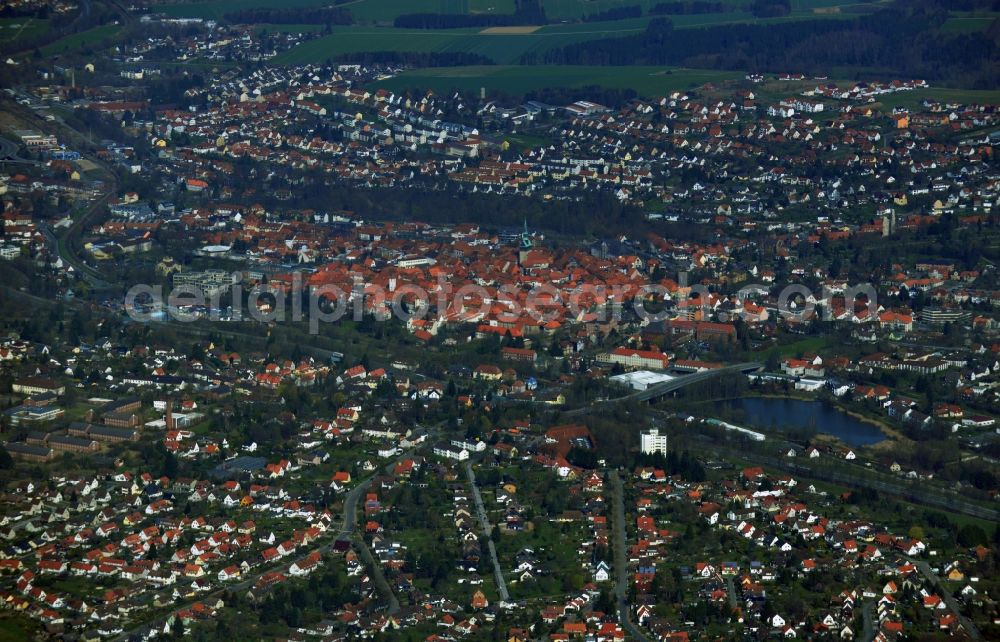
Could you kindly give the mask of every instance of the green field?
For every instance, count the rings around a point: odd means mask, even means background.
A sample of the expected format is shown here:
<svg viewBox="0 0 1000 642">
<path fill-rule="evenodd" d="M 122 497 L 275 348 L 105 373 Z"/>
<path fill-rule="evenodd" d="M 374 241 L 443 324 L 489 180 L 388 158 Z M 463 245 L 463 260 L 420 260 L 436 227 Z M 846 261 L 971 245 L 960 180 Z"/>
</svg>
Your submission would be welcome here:
<svg viewBox="0 0 1000 642">
<path fill-rule="evenodd" d="M 0 642 L 20 642 L 24 640 L 32 639 L 38 627 L 30 620 L 26 616 L 20 615 L 15 615 L 8 612 L 3 614 L 0 618 Z"/>
<path fill-rule="evenodd" d="M 254 26 L 258 33 L 266 32 L 269 33 L 308 33 L 321 31 L 325 25 L 313 24 L 258 24 Z"/>
<path fill-rule="evenodd" d="M 1000 12 L 991 12 L 984 11 L 980 12 L 951 12 L 949 19 L 941 26 L 941 31 L 949 33 L 972 33 L 986 30 L 995 22 L 1000 18 Z"/>
<path fill-rule="evenodd" d="M 886 108 L 903 107 L 914 109 L 918 107 L 923 100 L 929 99 L 947 103 L 1000 105 L 1000 90 L 969 90 L 938 87 L 927 88 L 887 95 L 879 98 L 879 102 Z"/>
<path fill-rule="evenodd" d="M 318 7 L 331 5 L 330 0 L 284 0 L 280 2 L 276 0 L 209 0 L 204 2 L 168 4 L 155 6 L 156 10 L 171 16 L 198 17 L 213 19 L 221 19 L 225 14 L 236 10 L 266 7 L 288 9 L 304 7 Z M 354 0 L 339 6 L 350 9 L 356 20 L 363 22 L 391 22 L 396 16 L 404 13 L 425 12 L 439 12 L 442 7 L 442 0 Z"/>
<path fill-rule="evenodd" d="M 379 86 L 396 91 L 413 88 L 430 89 L 441 92 L 457 89 L 471 91 L 484 87 L 488 90 L 516 94 L 552 87 L 574 88 L 595 85 L 611 88 L 632 88 L 645 97 L 661 95 L 673 90 L 684 89 L 708 83 L 743 77 L 740 72 L 635 66 L 631 67 L 543 66 L 474 66 L 412 70 L 380 82 Z"/>
<path fill-rule="evenodd" d="M 278 64 L 299 64 L 324 61 L 348 53 L 385 51 L 410 52 L 462 52 L 482 55 L 499 64 L 516 64 L 525 53 L 541 54 L 549 50 L 581 42 L 639 34 L 647 27 L 649 17 L 630 20 L 589 23 L 549 24 L 530 33 L 487 33 L 480 29 L 421 30 L 371 26 L 367 27 L 351 26 L 337 27 L 332 34 L 302 44 L 278 56 L 274 61 Z M 844 14 L 797 14 L 782 18 L 756 21 L 748 12 L 737 12 L 676 17 L 675 24 L 680 28 L 691 28 L 728 23 L 758 22 L 763 23 L 793 21 L 808 17 L 843 19 Z M 288 0 L 293 3 L 309 0 Z"/>
<path fill-rule="evenodd" d="M 42 54 L 49 56 L 61 54 L 87 47 L 93 47 L 106 38 L 111 38 L 120 31 L 121 27 L 115 24 L 107 24 L 67 36 L 41 48 Z"/>
<path fill-rule="evenodd" d="M 638 34 L 645 30 L 652 17 L 647 15 L 636 19 L 587 23 L 577 21 L 583 16 L 612 8 L 638 4 L 647 10 L 661 0 L 546 0 L 545 7 L 550 23 L 530 33 L 485 33 L 480 29 L 419 30 L 397 29 L 387 25 L 401 13 L 425 12 L 510 14 L 513 10 L 514 0 L 354 0 L 339 6 L 348 8 L 362 26 L 337 27 L 332 34 L 303 44 L 279 56 L 275 61 L 280 64 L 296 64 L 325 61 L 347 53 L 384 51 L 409 52 L 462 52 L 482 55 L 499 64 L 515 64 L 527 53 L 540 54 L 549 50 L 581 42 Z M 715 14 L 669 16 L 677 28 L 691 28 L 734 23 L 767 23 L 819 18 L 840 19 L 851 17 L 855 10 L 874 8 L 872 3 L 859 3 L 855 0 L 794 0 L 792 14 L 783 18 L 757 20 L 748 12 L 743 0 L 724 0 L 733 10 Z M 327 0 L 289 0 L 279 3 L 274 0 L 208 0 L 203 2 L 162 5 L 156 8 L 170 15 L 221 19 L 229 11 L 258 7 L 294 8 L 327 5 Z M 304 30 L 296 25 L 287 29 Z"/>
<path fill-rule="evenodd" d="M 557 30 L 523 34 L 482 34 L 479 29 L 418 30 L 383 28 L 339 27 L 330 35 L 304 43 L 278 56 L 274 61 L 278 64 L 296 64 L 321 61 L 346 53 L 370 51 L 453 52 L 477 53 L 502 64 L 516 63 L 524 53 L 543 52 L 552 48 L 595 39 L 623 35 L 622 31 L 594 29 L 585 31 L 573 30 L 569 31 Z"/>
<path fill-rule="evenodd" d="M 48 19 L 24 18 L 4 18 L 0 20 L 0 47 L 5 47 L 20 40 L 33 38 L 43 35 L 50 27 Z"/>
</svg>

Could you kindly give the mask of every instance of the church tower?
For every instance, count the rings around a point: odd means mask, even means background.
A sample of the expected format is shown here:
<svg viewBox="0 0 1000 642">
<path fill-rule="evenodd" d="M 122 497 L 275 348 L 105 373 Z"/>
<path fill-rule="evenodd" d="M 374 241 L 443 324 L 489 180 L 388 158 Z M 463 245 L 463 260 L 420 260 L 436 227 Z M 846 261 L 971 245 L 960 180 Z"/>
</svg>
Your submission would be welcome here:
<svg viewBox="0 0 1000 642">
<path fill-rule="evenodd" d="M 519 249 L 519 264 L 523 265 L 526 262 L 528 254 L 533 247 L 533 242 L 529 233 L 526 220 L 524 222 L 524 228 L 521 237 Z"/>
</svg>

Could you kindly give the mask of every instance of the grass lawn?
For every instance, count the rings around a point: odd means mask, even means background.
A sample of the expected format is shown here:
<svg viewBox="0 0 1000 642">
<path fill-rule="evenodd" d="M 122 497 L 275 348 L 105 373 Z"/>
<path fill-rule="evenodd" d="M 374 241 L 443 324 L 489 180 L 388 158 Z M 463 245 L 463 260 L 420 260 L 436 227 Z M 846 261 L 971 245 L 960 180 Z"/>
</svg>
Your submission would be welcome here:
<svg viewBox="0 0 1000 642">
<path fill-rule="evenodd" d="M 113 37 L 122 28 L 117 24 L 107 24 L 67 36 L 41 48 L 42 55 L 49 56 L 62 54 L 89 46 L 92 47 L 98 44 L 102 39 Z"/>
<path fill-rule="evenodd" d="M 764 351 L 747 353 L 748 358 L 754 359 L 763 362 L 773 353 L 780 357 L 796 356 L 799 353 L 816 353 L 822 350 L 826 344 L 826 339 L 822 337 L 812 337 L 786 344 L 773 346 Z"/>
<path fill-rule="evenodd" d="M 532 148 L 536 148 L 549 145 L 552 141 L 549 139 L 528 134 L 516 134 L 506 136 L 504 140 L 508 141 L 513 149 Z"/>
<path fill-rule="evenodd" d="M 0 616 L 0 642 L 22 642 L 25 640 L 33 639 L 37 626 L 30 620 L 26 617 L 17 616 L 5 611 Z"/>
<path fill-rule="evenodd" d="M 475 91 L 484 86 L 489 90 L 516 94 L 552 87 L 570 88 L 597 85 L 613 88 L 631 88 L 645 96 L 662 95 L 672 90 L 685 89 L 711 82 L 718 82 L 741 77 L 740 72 L 682 69 L 673 69 L 662 67 L 605 67 L 544 65 L 540 66 L 474 66 L 410 70 L 378 84 L 394 91 L 410 88 L 432 89 L 439 92 L 446 92 L 455 89 Z"/>
<path fill-rule="evenodd" d="M 48 19 L 41 19 L 26 17 L 22 18 L 6 18 L 0 19 L 0 46 L 6 46 L 21 39 L 30 39 L 44 34 L 50 27 Z"/>
</svg>

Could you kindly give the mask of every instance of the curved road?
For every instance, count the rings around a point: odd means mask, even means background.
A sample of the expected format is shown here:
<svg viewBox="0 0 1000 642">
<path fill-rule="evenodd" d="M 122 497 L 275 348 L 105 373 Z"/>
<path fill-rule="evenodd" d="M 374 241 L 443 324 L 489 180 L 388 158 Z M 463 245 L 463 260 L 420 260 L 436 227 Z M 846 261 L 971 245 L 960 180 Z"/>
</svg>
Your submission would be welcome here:
<svg viewBox="0 0 1000 642">
<path fill-rule="evenodd" d="M 42 163 L 18 156 L 18 152 L 20 148 L 18 144 L 6 138 L 0 137 L 0 163 L 11 163 L 33 165 L 41 165 Z"/>
</svg>

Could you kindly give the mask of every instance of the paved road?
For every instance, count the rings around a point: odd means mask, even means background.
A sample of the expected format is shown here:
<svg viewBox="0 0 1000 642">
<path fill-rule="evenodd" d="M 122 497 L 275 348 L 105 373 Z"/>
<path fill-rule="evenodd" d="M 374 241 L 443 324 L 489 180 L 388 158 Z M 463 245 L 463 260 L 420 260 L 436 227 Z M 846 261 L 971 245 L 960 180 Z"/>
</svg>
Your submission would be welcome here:
<svg viewBox="0 0 1000 642">
<path fill-rule="evenodd" d="M 39 231 L 41 231 L 47 243 L 50 247 L 51 254 L 59 256 L 65 265 L 72 266 L 77 274 L 87 282 L 90 287 L 97 289 L 105 289 L 112 285 L 96 276 L 85 266 L 80 264 L 75 257 L 71 256 L 68 252 L 64 252 L 62 247 L 60 247 L 59 240 L 52 229 L 48 224 L 43 222 L 38 225 Z"/>
<path fill-rule="evenodd" d="M 727 590 L 727 594 L 730 608 L 734 611 L 739 607 L 737 595 L 732 576 L 727 575 L 725 579 Z"/>
<path fill-rule="evenodd" d="M 400 608 L 399 602 L 384 575 L 381 564 L 377 561 L 362 536 L 354 534 L 357 517 L 357 505 L 362 495 L 368 491 L 373 479 L 380 473 L 376 472 L 350 491 L 345 496 L 343 512 L 344 523 L 340 534 L 337 539 L 352 539 L 358 547 L 362 558 L 369 570 L 369 575 L 388 606 L 387 612 L 391 615 L 397 613 Z M 384 468 L 385 472 L 391 472 L 396 463 L 407 457 L 408 453 L 400 456 Z"/>
<path fill-rule="evenodd" d="M 500 597 L 503 602 L 509 602 L 509 595 L 492 538 L 492 527 L 489 522 L 472 467 L 471 462 L 466 461 L 465 468 L 472 490 L 483 533 L 487 540 L 488 549 L 493 563 L 495 580 Z"/>
<path fill-rule="evenodd" d="M 964 630 L 972 640 L 984 640 L 983 636 L 975 625 L 969 618 L 962 614 L 961 606 L 946 587 L 942 586 L 940 579 L 932 570 L 927 562 L 918 560 L 910 559 L 914 564 L 922 575 L 934 586 L 937 592 L 943 599 L 949 609 L 957 615 L 959 622 Z"/>
<path fill-rule="evenodd" d="M 621 479 L 617 471 L 612 471 L 611 480 L 613 500 L 613 528 L 614 550 L 615 591 L 619 620 L 624 629 L 634 638 L 643 642 L 650 642 L 649 638 L 632 622 L 630 606 L 627 601 L 628 569 L 626 551 L 627 540 L 626 536 L 624 502 L 624 493 Z"/>
<path fill-rule="evenodd" d="M 41 230 L 48 240 L 53 243 L 58 254 L 65 264 L 72 266 L 76 272 L 94 289 L 105 289 L 113 285 L 97 276 L 97 271 L 85 264 L 82 259 L 73 253 L 68 242 L 60 245 L 56 236 L 48 225 L 42 225 Z M 82 231 L 83 227 L 97 215 L 102 213 L 108 202 L 115 192 L 115 185 L 88 207 L 86 211 L 77 216 L 66 232 L 64 238 L 70 238 L 75 232 Z"/>
<path fill-rule="evenodd" d="M 40 165 L 41 163 L 18 156 L 19 146 L 17 143 L 6 138 L 0 137 L 0 163 L 14 163 L 23 164 Z"/>
<path fill-rule="evenodd" d="M 65 236 L 67 238 L 94 222 L 98 216 L 105 212 L 108 201 L 117 193 L 119 178 L 114 168 L 95 156 L 83 155 L 87 160 L 93 163 L 107 174 L 109 179 L 104 186 L 106 191 L 82 213 L 75 218 Z M 73 252 L 68 243 L 60 245 L 51 229 L 43 227 L 42 231 L 46 236 L 50 243 L 54 243 L 59 255 L 66 264 L 72 266 L 94 289 L 104 289 L 110 286 L 108 282 L 101 279 L 98 271 L 89 267 L 77 256 Z M 79 131 L 59 119 L 54 125 L 63 130 L 62 134 L 70 132 L 70 140 L 74 137 L 85 140 L 95 148 L 97 144 L 90 135 Z M 51 131 L 53 124 L 42 120 L 36 113 L 30 112 L 38 124 L 40 131 Z M 89 0 L 84 5 L 89 12 Z"/>
<path fill-rule="evenodd" d="M 862 605 L 863 627 L 860 633 L 856 638 L 857 642 L 873 642 L 876 632 L 875 628 L 874 607 L 874 601 L 870 599 L 864 601 Z"/>
</svg>

